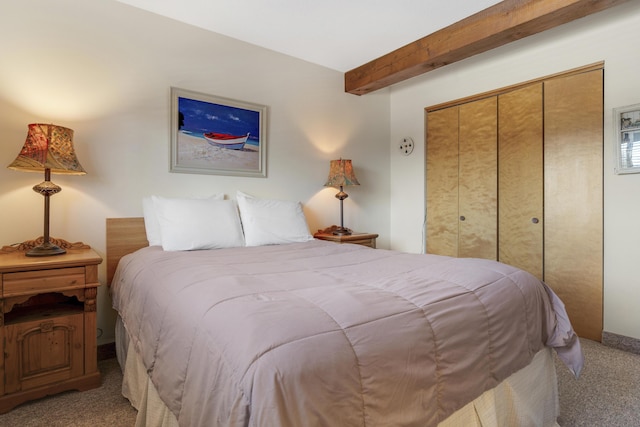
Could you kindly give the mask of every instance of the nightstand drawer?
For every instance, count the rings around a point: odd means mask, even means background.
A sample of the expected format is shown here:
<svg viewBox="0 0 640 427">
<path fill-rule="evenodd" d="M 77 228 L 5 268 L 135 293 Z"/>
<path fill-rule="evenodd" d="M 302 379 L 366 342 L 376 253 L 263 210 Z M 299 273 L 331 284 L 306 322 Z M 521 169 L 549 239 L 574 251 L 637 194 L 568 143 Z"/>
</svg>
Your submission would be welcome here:
<svg viewBox="0 0 640 427">
<path fill-rule="evenodd" d="M 373 248 L 376 249 L 376 239 L 378 238 L 378 234 L 372 233 L 365 233 L 353 232 L 347 235 L 336 235 L 332 234 L 332 230 L 337 226 L 333 226 L 323 230 L 318 230 L 313 236 L 317 239 L 335 242 L 341 244 L 356 244 Z"/>
<path fill-rule="evenodd" d="M 2 293 L 3 297 L 8 297 L 21 295 L 41 293 L 80 288 L 85 286 L 85 267 L 75 267 L 73 268 L 64 268 L 49 270 L 8 273 L 3 274 L 3 289 Z"/>
<path fill-rule="evenodd" d="M 375 249 L 376 247 L 376 239 L 374 238 L 367 238 L 363 239 L 354 239 L 349 241 L 341 242 L 338 243 L 347 243 L 356 244 L 364 246 L 367 246 Z"/>
</svg>

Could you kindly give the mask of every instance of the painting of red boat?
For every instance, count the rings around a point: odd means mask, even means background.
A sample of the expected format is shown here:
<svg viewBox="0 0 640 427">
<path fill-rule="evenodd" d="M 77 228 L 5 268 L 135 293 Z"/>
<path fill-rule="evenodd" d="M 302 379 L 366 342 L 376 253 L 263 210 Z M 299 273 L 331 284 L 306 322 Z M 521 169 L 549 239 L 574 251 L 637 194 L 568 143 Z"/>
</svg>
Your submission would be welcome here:
<svg viewBox="0 0 640 427">
<path fill-rule="evenodd" d="M 204 137 L 210 144 L 224 148 L 238 150 L 242 150 L 249 136 L 249 132 L 245 135 L 235 135 L 224 133 L 209 132 L 203 134 Z"/>
</svg>

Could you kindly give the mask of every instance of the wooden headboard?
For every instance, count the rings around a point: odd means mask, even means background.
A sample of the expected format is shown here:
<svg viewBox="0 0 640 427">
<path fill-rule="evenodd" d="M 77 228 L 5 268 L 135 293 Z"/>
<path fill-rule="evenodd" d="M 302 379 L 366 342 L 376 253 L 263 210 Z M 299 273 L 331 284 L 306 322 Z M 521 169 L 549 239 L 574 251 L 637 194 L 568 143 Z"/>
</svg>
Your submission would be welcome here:
<svg viewBox="0 0 640 427">
<path fill-rule="evenodd" d="M 144 218 L 140 217 L 134 217 L 130 218 L 106 218 L 106 241 L 107 275 L 107 284 L 110 285 L 117 266 L 121 257 L 149 245 L 146 236 L 144 222 Z"/>
</svg>

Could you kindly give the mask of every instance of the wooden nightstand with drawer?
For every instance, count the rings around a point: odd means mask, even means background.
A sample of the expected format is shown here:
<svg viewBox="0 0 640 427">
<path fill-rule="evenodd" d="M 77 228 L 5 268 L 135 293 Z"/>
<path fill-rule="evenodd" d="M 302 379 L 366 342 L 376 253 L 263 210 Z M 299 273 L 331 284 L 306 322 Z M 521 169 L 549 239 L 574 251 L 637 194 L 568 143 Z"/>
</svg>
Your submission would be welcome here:
<svg viewBox="0 0 640 427">
<path fill-rule="evenodd" d="M 353 232 L 349 235 L 335 235 L 330 231 L 336 226 L 332 226 L 324 230 L 319 230 L 312 236 L 317 239 L 331 241 L 337 243 L 344 244 L 346 243 L 357 244 L 370 247 L 376 249 L 376 240 L 379 234 Z"/>
<path fill-rule="evenodd" d="M 84 245 L 79 248 L 69 248 L 66 254 L 42 257 L 26 257 L 23 251 L 0 252 L 0 341 L 3 347 L 0 356 L 0 413 L 5 413 L 23 402 L 68 390 L 86 390 L 100 386 L 101 380 L 97 365 L 96 324 L 96 299 L 98 283 L 98 265 L 103 261 L 96 252 Z"/>
</svg>

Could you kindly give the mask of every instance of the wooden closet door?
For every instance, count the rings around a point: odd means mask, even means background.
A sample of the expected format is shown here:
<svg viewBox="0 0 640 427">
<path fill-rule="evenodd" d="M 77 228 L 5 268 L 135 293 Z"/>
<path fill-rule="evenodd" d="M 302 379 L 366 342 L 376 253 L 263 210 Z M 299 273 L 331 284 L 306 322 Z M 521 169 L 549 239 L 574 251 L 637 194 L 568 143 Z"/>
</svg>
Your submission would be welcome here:
<svg viewBox="0 0 640 427">
<path fill-rule="evenodd" d="M 497 259 L 497 96 L 459 105 L 459 187 L 458 191 L 459 203 L 459 243 L 458 256 L 491 259 Z"/>
<path fill-rule="evenodd" d="M 427 253 L 458 257 L 458 106 L 448 108 L 428 113 L 426 120 L 427 135 L 426 150 L 426 213 L 427 217 L 426 232 L 426 249 Z"/>
<path fill-rule="evenodd" d="M 598 70 L 571 76 L 548 80 L 544 82 L 545 158 L 545 253 L 544 257 L 545 271 L 544 279 L 564 302 L 574 328 L 579 336 L 600 341 L 603 327 L 603 118 L 603 70 Z"/>
<path fill-rule="evenodd" d="M 543 276 L 543 116 L 542 83 L 536 83 L 498 96 L 498 156 L 499 160 L 498 183 L 498 227 L 499 231 L 498 252 L 498 260 L 520 268 L 531 273 L 541 280 Z"/>
</svg>

